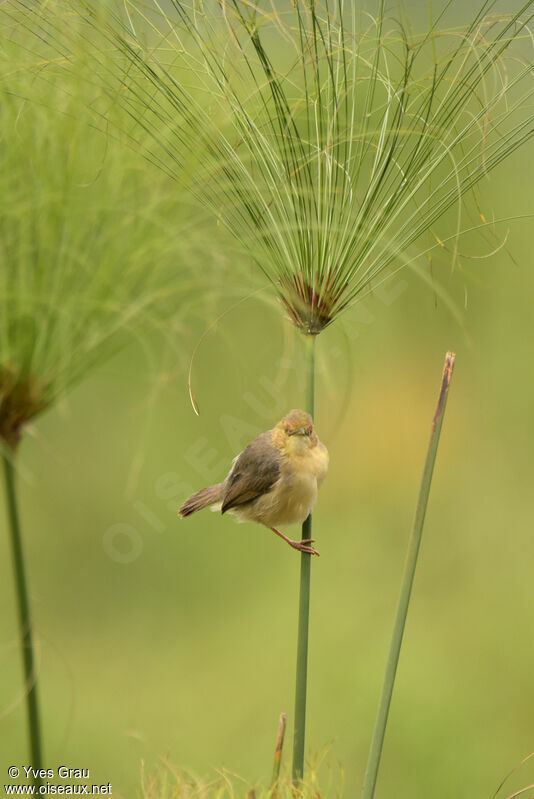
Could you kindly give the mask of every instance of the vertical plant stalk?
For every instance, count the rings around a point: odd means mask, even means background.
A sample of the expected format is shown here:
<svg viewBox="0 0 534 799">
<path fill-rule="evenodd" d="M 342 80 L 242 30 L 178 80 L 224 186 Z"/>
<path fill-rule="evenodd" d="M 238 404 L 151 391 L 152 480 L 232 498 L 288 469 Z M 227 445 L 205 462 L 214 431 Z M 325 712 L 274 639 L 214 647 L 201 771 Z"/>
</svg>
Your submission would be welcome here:
<svg viewBox="0 0 534 799">
<path fill-rule="evenodd" d="M 292 778 L 295 785 L 303 778 L 304 770 L 305 736 L 307 689 L 308 651 L 309 619 L 311 564 L 311 555 L 303 552 L 301 556 L 299 610 L 297 652 L 294 727 L 293 764 Z M 306 409 L 313 418 L 314 414 L 315 398 L 315 335 L 306 335 L 306 342 L 308 350 L 306 359 L 307 389 Z M 302 539 L 312 539 L 312 517 L 311 513 L 302 525 Z"/>
<path fill-rule="evenodd" d="M 435 461 L 455 357 L 454 353 L 447 352 L 438 402 L 433 419 L 430 439 L 422 477 L 416 511 L 409 543 L 395 622 L 392 635 L 380 702 L 362 790 L 361 799 L 373 799 L 374 795 L 393 690 L 405 625 L 416 568 Z"/>
<path fill-rule="evenodd" d="M 30 757 L 30 762 L 33 769 L 38 770 L 42 768 L 42 750 L 36 674 L 31 619 L 28 595 L 17 499 L 14 463 L 15 450 L 6 444 L 2 454 L 3 460 L 8 519 L 10 532 L 19 624 L 19 633 L 25 683 Z M 37 776 L 33 781 L 38 791 L 41 781 Z"/>
<path fill-rule="evenodd" d="M 286 727 L 286 713 L 282 712 L 280 716 L 277 737 L 277 741 L 275 751 L 272 776 L 271 781 L 271 797 L 275 797 L 277 792 L 277 787 L 280 775 L 281 763 Z"/>
</svg>

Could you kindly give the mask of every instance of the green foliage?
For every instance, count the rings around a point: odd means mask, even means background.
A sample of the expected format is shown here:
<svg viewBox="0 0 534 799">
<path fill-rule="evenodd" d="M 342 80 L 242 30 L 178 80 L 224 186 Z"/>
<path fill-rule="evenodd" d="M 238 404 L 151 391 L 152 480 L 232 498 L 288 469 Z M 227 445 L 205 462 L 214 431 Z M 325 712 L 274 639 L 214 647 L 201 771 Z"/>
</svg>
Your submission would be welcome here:
<svg viewBox="0 0 534 799">
<path fill-rule="evenodd" d="M 150 774 L 145 774 L 144 768 L 142 774 L 142 799 L 316 799 L 324 794 L 334 799 L 342 794 L 342 773 L 331 775 L 330 784 L 324 788 L 320 786 L 315 765 L 311 765 L 307 780 L 295 785 L 287 774 L 282 774 L 275 787 L 267 787 L 261 784 L 250 786 L 243 779 L 232 773 L 225 770 L 219 770 L 210 778 L 202 778 L 190 772 L 179 769 L 166 761 Z"/>
<path fill-rule="evenodd" d="M 6 41 L 0 64 L 0 407 L 0 437 L 15 444 L 23 424 L 80 379 L 96 363 L 123 343 L 127 334 L 146 327 L 160 326 L 169 310 L 175 310 L 176 290 L 186 288 L 186 269 L 176 257 L 179 249 L 167 234 L 162 213 L 168 210 L 160 176 L 147 173 L 141 162 L 115 138 L 94 129 L 87 109 L 96 93 L 81 75 L 83 62 L 68 70 L 55 63 L 62 80 L 50 80 L 49 62 L 30 59 L 21 42 Z M 36 69 L 40 71 L 40 81 L 35 80 Z"/>
<path fill-rule="evenodd" d="M 1 369 L 0 418 L 8 420 L 1 434 L 7 441 L 29 419 L 78 379 L 140 324 L 160 324 L 160 302 L 171 298 L 162 261 L 168 228 L 161 230 L 156 171 L 152 179 L 126 148 L 136 148 L 181 186 L 192 179 L 192 192 L 212 208 L 275 287 L 296 326 L 317 334 L 354 300 L 428 247 L 422 237 L 450 208 L 457 207 L 456 239 L 465 225 L 457 203 L 466 201 L 472 188 L 532 134 L 528 64 L 507 56 L 510 46 L 522 38 L 528 47 L 529 2 L 515 17 L 489 17 L 493 4 L 487 3 L 464 30 L 439 31 L 439 18 L 422 37 L 390 25 L 382 10 L 374 21 L 350 8 L 327 9 L 299 3 L 273 11 L 243 3 L 188 8 L 174 2 L 165 15 L 136 3 L 121 3 L 126 13 L 112 18 L 79 0 L 45 4 L 43 17 L 36 3 L 4 2 L 0 13 L 20 22 L 14 36 L 24 38 L 31 52 L 23 65 L 7 44 L 2 53 L 2 180 Z M 138 585 L 122 618 L 136 607 L 135 630 L 150 600 L 146 640 L 161 623 L 162 646 L 169 647 L 168 627 L 175 628 L 180 602 L 163 625 L 158 593 L 166 567 L 173 590 L 189 578 L 190 562 L 173 538 L 165 540 L 146 585 L 141 606 L 136 606 Z M 457 699 L 457 685 L 445 679 L 436 696 L 441 705 L 418 739 L 423 752 L 432 741 L 432 721 L 455 736 L 460 715 L 469 717 L 469 701 Z M 358 497 L 358 519 L 365 533 L 366 494 L 374 498 L 367 516 L 375 521 L 377 505 L 389 507 L 391 487 L 376 499 L 392 449 L 390 441 L 379 471 Z M 349 562 L 351 585 L 362 554 L 355 544 L 353 517 L 336 537 L 335 548 L 345 554 L 329 577 L 331 586 Z M 161 673 L 155 668 L 146 707 L 166 706 L 170 692 L 190 697 L 192 686 L 175 682 L 164 692 Z M 333 513 L 354 490 L 354 454 L 365 430 L 355 436 Z M 374 671 L 370 654 L 354 650 L 348 691 Z M 164 739 L 180 734 L 203 742 L 207 725 L 197 721 L 197 735 L 174 720 L 161 730 Z M 117 660 L 123 692 L 125 653 L 134 636 L 123 633 L 124 650 L 115 656 L 120 625 L 113 623 L 110 651 Z M 157 780 L 146 787 L 151 798 L 184 794 L 187 779 L 162 786 Z M 212 619 L 215 594 L 206 603 L 209 621 L 197 640 L 199 651 L 217 626 Z M 447 573 L 451 524 L 435 540 L 448 540 L 434 582 Z M 366 403 L 384 409 L 381 423 L 398 410 L 377 392 Z M 339 602 L 331 601 L 322 634 L 339 623 Z M 376 574 L 358 574 L 369 598 L 375 595 Z M 187 432 L 187 412 L 177 419 L 174 397 L 167 418 Z M 209 683 L 197 662 L 182 674 L 198 672 L 202 700 Z M 415 686 L 409 716 L 418 724 L 420 685 Z M 211 551 L 203 540 L 196 544 L 203 574 Z M 476 508 L 477 525 L 485 495 L 481 489 L 478 503 L 464 495 L 464 508 Z M 74 564 L 64 559 L 54 584 L 61 586 Z M 80 502 L 87 492 L 78 474 L 70 492 Z M 255 617 L 238 637 L 246 642 L 261 625 Z M 371 642 L 380 623 L 374 614 L 368 630 L 357 632 Z M 225 660 L 222 656 L 209 676 L 218 687 Z M 216 411 L 224 406 L 225 372 L 216 393 Z M 163 420 L 158 439 L 157 469 L 163 460 L 158 442 L 170 439 Z M 238 747 L 248 755 L 254 736 L 243 733 Z M 266 568 L 263 560 L 256 584 L 251 583 L 249 596 L 255 596 Z M 94 641 L 104 634 L 101 612 L 95 620 Z M 350 705 L 333 692 L 325 707 Z M 268 584 L 268 604 L 263 624 L 272 616 L 272 584 Z M 235 582 L 251 570 L 247 554 Z M 247 671 L 254 676 L 251 698 L 257 690 L 257 663 Z M 175 468 L 177 453 L 173 439 L 168 468 Z M 331 654 L 325 650 L 325 674 L 332 675 Z M 234 409 L 237 393 L 233 385 L 226 404 Z M 483 395 L 472 418 L 478 420 L 487 398 Z M 473 646 L 471 629 L 465 632 L 464 651 Z M 91 705 L 102 706 L 96 681 Z M 39 83 L 39 105 L 27 103 Z M 115 584 L 106 607 L 117 608 Z M 98 541 L 94 569 L 101 567 L 101 545 Z M 389 525 L 395 528 L 398 514 L 392 504 Z M 183 462 L 181 471 L 190 479 L 191 463 Z M 338 639 L 345 646 L 348 632 L 342 627 Z M 481 379 L 497 374 L 492 363 Z M 119 718 L 113 689 L 109 700 Z M 496 620 L 486 638 L 493 643 Z M 154 653 L 146 648 L 147 670 Z M 425 778 L 438 780 L 430 766 Z M 178 653 L 185 652 L 180 630 Z M 322 692 L 333 691 L 325 678 Z M 226 632 L 228 612 L 219 627 Z M 196 581 L 189 595 L 199 594 Z M 265 671 L 263 685 L 273 678 Z"/>
<path fill-rule="evenodd" d="M 139 131 L 148 134 L 140 149 L 177 180 L 189 171 L 196 192 L 230 230 L 275 287 L 295 325 L 317 334 L 356 298 L 422 252 L 443 243 L 436 235 L 430 243 L 422 237 L 450 208 L 458 208 L 455 238 L 463 229 L 461 203 L 471 190 L 534 132 L 530 55 L 522 62 L 520 48 L 509 57 L 510 47 L 523 38 L 530 53 L 531 0 L 509 17 L 492 15 L 494 3 L 488 0 L 463 29 L 442 30 L 443 11 L 422 35 L 389 20 L 381 2 L 375 19 L 362 12 L 355 3 L 295 3 L 287 6 L 237 0 L 201 0 L 190 5 L 174 0 L 165 6 L 126 0 L 110 19 L 79 0 L 66 3 L 88 23 L 84 35 L 92 44 L 99 82 L 132 119 L 127 133 L 139 143 Z M 51 35 L 63 52 L 57 21 L 41 22 L 43 35 Z"/>
</svg>

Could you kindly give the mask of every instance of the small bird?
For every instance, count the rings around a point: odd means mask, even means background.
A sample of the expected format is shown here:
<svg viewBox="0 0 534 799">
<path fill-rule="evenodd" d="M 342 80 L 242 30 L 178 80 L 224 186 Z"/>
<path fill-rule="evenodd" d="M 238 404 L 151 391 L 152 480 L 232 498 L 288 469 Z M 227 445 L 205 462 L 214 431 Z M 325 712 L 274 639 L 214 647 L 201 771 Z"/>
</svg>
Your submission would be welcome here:
<svg viewBox="0 0 534 799">
<path fill-rule="evenodd" d="M 293 409 L 274 428 L 259 435 L 235 458 L 229 473 L 223 482 L 203 489 L 191 496 L 179 510 L 179 516 L 184 518 L 208 506 L 235 515 L 239 521 L 253 521 L 265 525 L 295 549 L 313 555 L 320 555 L 311 545 L 315 539 L 292 540 L 279 531 L 276 527 L 301 523 L 308 517 L 316 501 L 318 489 L 327 474 L 329 458 L 326 447 L 320 442 L 315 432 L 311 415 L 301 410 Z"/>
</svg>

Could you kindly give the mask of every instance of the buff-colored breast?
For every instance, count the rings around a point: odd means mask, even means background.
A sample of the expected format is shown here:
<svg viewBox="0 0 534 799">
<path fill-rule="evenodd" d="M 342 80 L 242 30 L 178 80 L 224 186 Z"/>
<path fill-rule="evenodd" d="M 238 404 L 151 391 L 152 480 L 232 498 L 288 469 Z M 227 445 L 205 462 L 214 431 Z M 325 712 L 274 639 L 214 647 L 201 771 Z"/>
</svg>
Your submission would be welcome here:
<svg viewBox="0 0 534 799">
<path fill-rule="evenodd" d="M 311 512 L 317 498 L 318 489 L 325 477 L 328 469 L 328 453 L 326 448 L 319 440 L 313 448 L 306 447 L 299 453 L 297 441 L 290 452 L 284 453 L 280 476 L 270 491 L 244 506 L 236 507 L 230 510 L 240 521 L 255 521 L 270 527 L 301 524 Z"/>
</svg>

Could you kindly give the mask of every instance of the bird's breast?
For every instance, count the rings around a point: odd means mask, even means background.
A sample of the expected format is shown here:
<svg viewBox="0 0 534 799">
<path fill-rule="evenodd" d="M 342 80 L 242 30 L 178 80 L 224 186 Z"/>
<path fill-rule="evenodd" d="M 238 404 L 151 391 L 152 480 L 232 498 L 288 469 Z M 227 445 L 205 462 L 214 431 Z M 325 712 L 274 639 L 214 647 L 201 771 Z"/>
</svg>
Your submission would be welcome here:
<svg viewBox="0 0 534 799">
<path fill-rule="evenodd" d="M 302 523 L 310 514 L 317 498 L 318 488 L 324 479 L 328 468 L 328 452 L 322 443 L 318 442 L 315 447 L 303 449 L 302 456 L 294 451 L 285 454 L 281 460 L 279 477 L 270 490 L 247 503 L 233 508 L 229 511 L 241 521 L 255 521 L 270 527 L 275 527 Z"/>
<path fill-rule="evenodd" d="M 300 457 L 294 455 L 283 459 L 279 478 L 271 490 L 254 501 L 248 510 L 247 517 L 266 525 L 275 527 L 302 523 L 310 513 L 317 498 L 318 487 L 324 478 L 328 467 L 328 455 L 325 447 L 321 444 Z"/>
<path fill-rule="evenodd" d="M 256 510 L 260 516 L 260 521 L 268 526 L 287 525 L 302 523 L 309 514 L 316 500 L 318 487 L 316 477 L 308 471 L 298 472 L 294 470 L 286 470 L 282 468 L 280 477 L 273 489 L 258 500 Z"/>
</svg>

